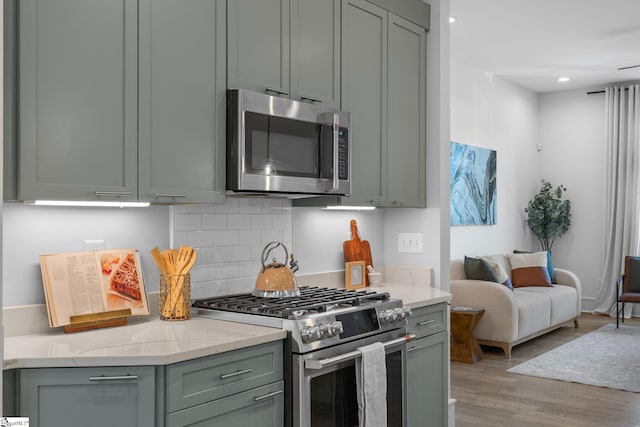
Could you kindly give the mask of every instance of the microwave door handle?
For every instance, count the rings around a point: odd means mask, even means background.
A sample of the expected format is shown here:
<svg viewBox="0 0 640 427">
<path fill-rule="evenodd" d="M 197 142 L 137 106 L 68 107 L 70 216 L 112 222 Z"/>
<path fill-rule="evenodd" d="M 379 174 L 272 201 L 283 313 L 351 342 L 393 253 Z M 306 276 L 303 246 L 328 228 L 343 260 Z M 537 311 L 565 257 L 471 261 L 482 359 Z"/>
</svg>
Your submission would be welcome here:
<svg viewBox="0 0 640 427">
<path fill-rule="evenodd" d="M 337 190 L 339 187 L 339 175 L 338 171 L 339 155 L 338 151 L 339 149 L 339 114 L 333 114 L 333 124 L 332 122 L 333 130 L 333 181 L 332 190 Z"/>
<path fill-rule="evenodd" d="M 333 365 L 350 360 L 355 359 L 361 356 L 361 351 L 354 351 L 330 358 L 317 360 L 315 359 L 309 359 L 305 361 L 305 368 L 308 369 L 319 370 L 327 367 Z M 391 348 L 402 344 L 406 344 L 416 338 L 416 335 L 411 333 L 399 338 L 383 343 L 385 349 Z"/>
</svg>

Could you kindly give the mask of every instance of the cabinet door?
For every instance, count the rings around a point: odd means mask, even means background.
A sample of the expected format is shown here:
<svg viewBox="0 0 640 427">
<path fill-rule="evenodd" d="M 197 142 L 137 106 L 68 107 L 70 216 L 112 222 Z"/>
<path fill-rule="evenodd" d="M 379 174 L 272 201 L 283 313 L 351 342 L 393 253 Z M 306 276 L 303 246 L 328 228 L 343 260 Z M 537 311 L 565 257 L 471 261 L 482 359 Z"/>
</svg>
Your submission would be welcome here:
<svg viewBox="0 0 640 427">
<path fill-rule="evenodd" d="M 426 33 L 424 29 L 402 18 L 389 13 L 388 34 L 388 124 L 387 169 L 388 174 L 387 185 L 387 204 L 391 206 L 425 208 L 426 204 L 426 81 L 425 77 L 426 57 Z"/>
<path fill-rule="evenodd" d="M 281 381 L 276 383 L 257 388 L 169 414 L 167 416 L 167 427 L 208 426 L 280 427 L 284 425 L 284 383 Z"/>
<path fill-rule="evenodd" d="M 293 0 L 291 6 L 291 99 L 300 100 L 306 102 L 320 103 L 324 106 L 340 109 L 340 0 Z"/>
<path fill-rule="evenodd" d="M 55 199 L 88 200 L 101 199 L 136 200 L 137 193 L 137 0 L 22 0 L 19 4 L 19 164 L 18 199 Z"/>
<path fill-rule="evenodd" d="M 425 338 L 415 340 L 408 344 L 407 351 L 407 426 L 416 426 L 439 427 L 448 425 L 448 375 L 447 366 L 449 362 L 449 341 L 447 332 L 441 332 Z"/>
<path fill-rule="evenodd" d="M 343 0 L 342 9 L 342 109 L 351 112 L 352 170 L 352 196 L 342 201 L 349 204 L 380 204 L 385 200 L 386 194 L 387 90 L 387 11 L 362 0 Z"/>
<path fill-rule="evenodd" d="M 225 38 L 226 4 L 225 0 L 188 0 L 177 2 L 173 0 L 140 0 L 140 80 L 139 199 L 157 203 L 210 203 L 224 201 L 224 186 L 226 87 Z"/>
<path fill-rule="evenodd" d="M 28 417 L 34 426 L 96 427 L 128 426 L 135 427 L 155 427 L 155 367 L 109 367 L 107 368 L 70 368 L 24 369 L 20 370 L 20 404 L 19 415 Z"/>
<path fill-rule="evenodd" d="M 234 0 L 228 2 L 227 19 L 227 68 L 228 72 L 227 81 L 227 87 L 248 89 L 260 92 L 279 93 L 289 96 L 289 16 L 290 0 Z"/>
</svg>

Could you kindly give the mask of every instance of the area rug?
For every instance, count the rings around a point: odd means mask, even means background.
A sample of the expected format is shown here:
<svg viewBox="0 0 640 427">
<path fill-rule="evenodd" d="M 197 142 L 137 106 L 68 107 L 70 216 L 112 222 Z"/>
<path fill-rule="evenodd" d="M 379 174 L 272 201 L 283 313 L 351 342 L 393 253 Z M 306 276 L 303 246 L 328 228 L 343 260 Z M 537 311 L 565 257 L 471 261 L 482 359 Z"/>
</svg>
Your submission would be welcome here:
<svg viewBox="0 0 640 427">
<path fill-rule="evenodd" d="M 640 393 L 640 327 L 621 325 L 618 330 L 614 324 L 609 324 L 508 370 L 508 372 L 592 385 Z"/>
</svg>

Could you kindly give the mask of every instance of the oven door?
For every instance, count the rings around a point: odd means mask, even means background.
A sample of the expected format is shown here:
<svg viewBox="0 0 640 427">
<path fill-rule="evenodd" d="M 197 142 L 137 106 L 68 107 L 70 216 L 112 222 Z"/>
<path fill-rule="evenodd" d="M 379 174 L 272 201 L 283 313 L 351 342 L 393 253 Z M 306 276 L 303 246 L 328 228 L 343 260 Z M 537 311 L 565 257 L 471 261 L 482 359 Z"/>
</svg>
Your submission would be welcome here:
<svg viewBox="0 0 640 427">
<path fill-rule="evenodd" d="M 406 426 L 406 347 L 407 338 L 404 330 L 394 330 L 386 333 L 302 355 L 293 355 L 292 371 L 293 425 L 304 427 L 322 427 L 326 426 L 351 427 L 359 425 L 355 367 L 356 360 L 362 355 L 356 348 L 376 342 L 381 342 L 385 345 L 387 380 L 387 426 L 402 427 Z"/>
</svg>

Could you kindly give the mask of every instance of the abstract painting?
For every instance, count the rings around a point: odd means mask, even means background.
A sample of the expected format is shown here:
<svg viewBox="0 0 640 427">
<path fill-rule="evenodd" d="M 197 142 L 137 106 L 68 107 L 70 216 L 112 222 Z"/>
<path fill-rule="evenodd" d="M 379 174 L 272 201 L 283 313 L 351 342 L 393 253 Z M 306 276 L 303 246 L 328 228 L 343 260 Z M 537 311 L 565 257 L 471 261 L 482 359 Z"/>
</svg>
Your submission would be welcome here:
<svg viewBox="0 0 640 427">
<path fill-rule="evenodd" d="M 455 142 L 451 142 L 450 147 L 450 225 L 496 225 L 496 220 L 497 197 L 496 182 L 496 151 Z"/>
</svg>

